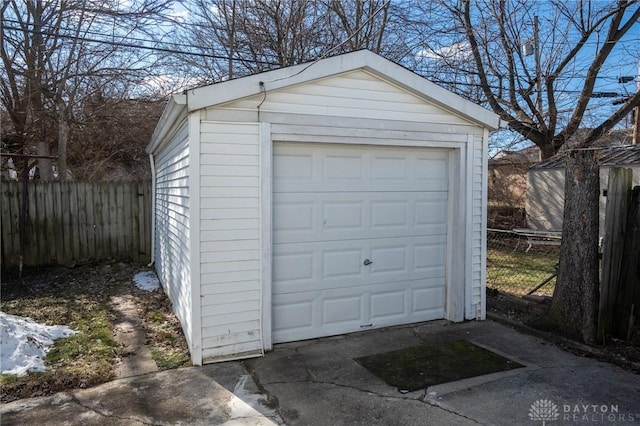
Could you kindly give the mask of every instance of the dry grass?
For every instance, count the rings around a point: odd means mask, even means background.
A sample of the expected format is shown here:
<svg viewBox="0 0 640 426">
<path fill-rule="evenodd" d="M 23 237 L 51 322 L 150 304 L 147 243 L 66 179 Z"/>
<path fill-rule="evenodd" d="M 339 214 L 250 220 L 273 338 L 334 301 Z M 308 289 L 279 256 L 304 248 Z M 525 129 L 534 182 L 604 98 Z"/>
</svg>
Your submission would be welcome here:
<svg viewBox="0 0 640 426">
<path fill-rule="evenodd" d="M 558 255 L 554 253 L 539 252 L 534 250 L 527 252 L 521 249 L 514 250 L 510 248 L 502 249 L 493 248 L 487 250 L 487 286 L 491 288 L 517 295 L 523 295 L 554 274 L 558 260 Z M 555 279 L 539 290 L 536 294 L 553 295 Z"/>
<path fill-rule="evenodd" d="M 3 272 L 1 310 L 6 313 L 31 318 L 35 321 L 49 325 L 67 325 L 78 332 L 71 337 L 56 340 L 45 360 L 47 371 L 40 373 L 31 373 L 25 376 L 0 375 L 0 397 L 2 401 L 46 395 L 59 391 L 90 387 L 113 379 L 115 362 L 124 355 L 122 349 L 114 339 L 114 323 L 115 317 L 111 297 L 121 294 L 133 294 L 148 339 L 148 343 L 158 365 L 162 368 L 173 368 L 189 364 L 188 349 L 178 321 L 173 314 L 166 295 L 162 291 L 148 292 L 137 289 L 131 280 L 136 273 L 148 269 L 143 264 L 102 263 L 72 269 L 64 268 L 37 268 L 25 270 L 20 280 L 15 271 Z"/>
</svg>

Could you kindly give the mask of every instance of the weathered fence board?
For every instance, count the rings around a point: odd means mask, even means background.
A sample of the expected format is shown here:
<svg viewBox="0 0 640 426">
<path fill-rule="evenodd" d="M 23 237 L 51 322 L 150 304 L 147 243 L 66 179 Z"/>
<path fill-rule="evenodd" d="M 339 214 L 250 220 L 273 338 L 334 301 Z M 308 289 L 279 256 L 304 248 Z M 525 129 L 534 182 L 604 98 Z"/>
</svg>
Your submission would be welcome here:
<svg viewBox="0 0 640 426">
<path fill-rule="evenodd" d="M 634 172 L 630 169 L 614 167 L 610 169 L 607 196 L 605 230 L 603 252 L 602 275 L 599 304 L 598 335 L 598 341 L 603 342 L 611 335 L 618 337 L 615 331 L 617 327 L 615 320 L 615 313 L 620 307 L 615 303 L 620 290 L 620 283 L 619 279 L 627 228 L 627 213 L 630 200 L 630 192 Z"/>
<path fill-rule="evenodd" d="M 151 224 L 150 182 L 48 182 L 30 181 L 28 185 L 26 217 L 25 249 L 23 255 L 23 264 L 33 266 L 63 264 L 99 259 L 126 258 L 141 261 L 149 260 Z M 18 266 L 20 260 L 20 208 L 22 204 L 22 182 L 2 181 L 0 197 L 2 265 L 6 267 Z"/>
<path fill-rule="evenodd" d="M 620 288 L 617 298 L 617 308 L 615 312 L 614 322 L 618 328 L 614 330 L 619 337 L 630 339 L 637 326 L 640 315 L 640 186 L 636 186 L 632 191 L 631 199 L 628 211 L 626 228 L 627 233 L 624 244 L 620 269 Z"/>
</svg>

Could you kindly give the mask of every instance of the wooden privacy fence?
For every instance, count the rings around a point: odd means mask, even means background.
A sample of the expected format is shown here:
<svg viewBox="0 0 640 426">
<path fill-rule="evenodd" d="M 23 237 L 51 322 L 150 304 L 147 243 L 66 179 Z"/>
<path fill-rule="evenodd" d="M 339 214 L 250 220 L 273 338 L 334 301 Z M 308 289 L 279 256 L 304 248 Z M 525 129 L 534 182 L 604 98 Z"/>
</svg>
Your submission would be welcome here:
<svg viewBox="0 0 640 426">
<path fill-rule="evenodd" d="M 610 337 L 629 339 L 636 328 L 640 317 L 640 185 L 632 189 L 633 173 L 631 169 L 611 168 L 609 175 L 609 184 L 607 196 L 605 235 L 603 250 L 602 275 L 598 324 L 598 340 L 603 343 Z"/>
<path fill-rule="evenodd" d="M 65 265 L 83 261 L 115 258 L 142 261 L 150 261 L 151 239 L 151 195 L 150 182 L 51 182 L 29 181 L 28 186 L 23 264 L 32 266 L 61 264 Z M 0 181 L 2 264 L 6 267 L 18 266 L 20 262 L 20 213 L 22 205 L 22 182 L 14 181 Z"/>
</svg>

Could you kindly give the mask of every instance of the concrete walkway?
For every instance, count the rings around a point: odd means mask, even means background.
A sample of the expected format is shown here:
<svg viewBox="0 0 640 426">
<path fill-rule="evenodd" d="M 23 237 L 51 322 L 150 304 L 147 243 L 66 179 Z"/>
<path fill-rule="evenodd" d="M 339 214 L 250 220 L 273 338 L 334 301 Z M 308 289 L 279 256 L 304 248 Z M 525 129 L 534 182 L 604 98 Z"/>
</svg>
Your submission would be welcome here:
<svg viewBox="0 0 640 426">
<path fill-rule="evenodd" d="M 93 388 L 4 404 L 0 412 L 1 425 L 137 425 L 141 424 L 164 425 L 278 425 L 543 425 L 620 425 L 640 423 L 640 376 L 610 364 L 572 354 L 538 338 L 523 334 L 492 321 L 451 324 L 444 320 L 416 325 L 377 330 L 336 337 L 280 345 L 262 358 L 174 370 L 118 380 Z M 425 390 L 402 394 L 355 362 L 354 358 L 432 342 L 465 338 L 527 367 L 430 387 Z"/>
</svg>

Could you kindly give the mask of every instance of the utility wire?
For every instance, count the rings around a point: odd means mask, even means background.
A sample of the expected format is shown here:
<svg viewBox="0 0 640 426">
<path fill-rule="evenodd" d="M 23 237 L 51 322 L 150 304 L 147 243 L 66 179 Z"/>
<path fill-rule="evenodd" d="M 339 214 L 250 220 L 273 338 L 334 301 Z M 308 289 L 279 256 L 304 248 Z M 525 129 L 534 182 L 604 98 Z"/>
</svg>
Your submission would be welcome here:
<svg viewBox="0 0 640 426">
<path fill-rule="evenodd" d="M 225 60 L 232 59 L 227 56 L 203 53 L 183 51 L 175 49 L 153 46 L 147 46 L 139 44 L 128 43 L 120 41 L 119 42 L 83 37 L 77 37 L 72 35 L 62 34 L 57 34 L 45 31 L 39 31 L 40 34 L 74 40 L 80 40 L 88 42 L 98 43 L 120 47 L 134 48 L 159 52 L 170 53 Z M 271 65 L 276 66 L 280 65 L 279 63 L 266 61 L 246 59 L 242 59 L 242 61 L 247 62 L 264 65 Z M 35 35 L 36 31 L 31 29 L 25 29 L 9 26 L 4 26 L 5 29 L 29 32 L 30 33 Z"/>
</svg>

